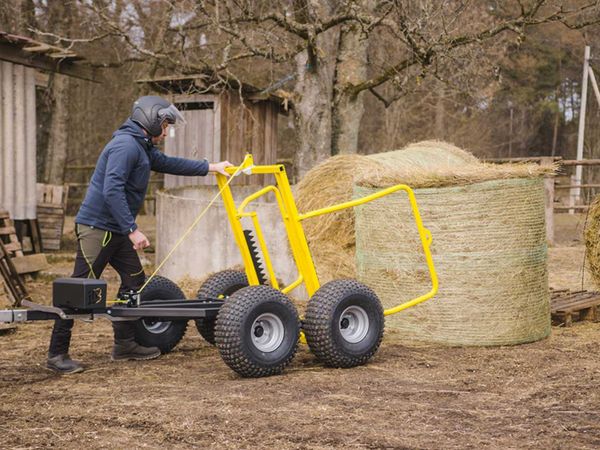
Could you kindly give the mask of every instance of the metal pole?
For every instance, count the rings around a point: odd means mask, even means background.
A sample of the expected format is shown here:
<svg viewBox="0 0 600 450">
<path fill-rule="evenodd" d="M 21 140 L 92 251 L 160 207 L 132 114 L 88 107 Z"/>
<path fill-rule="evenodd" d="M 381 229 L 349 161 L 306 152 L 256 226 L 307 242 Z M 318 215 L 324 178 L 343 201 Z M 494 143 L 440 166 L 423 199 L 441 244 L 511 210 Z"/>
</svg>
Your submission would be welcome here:
<svg viewBox="0 0 600 450">
<path fill-rule="evenodd" d="M 582 85 L 580 111 L 578 136 L 577 153 L 576 159 L 579 160 L 583 159 L 584 136 L 585 130 L 585 119 L 587 99 L 587 90 L 589 69 L 590 47 L 586 45 L 584 53 L 584 63 Z M 572 206 L 580 201 L 581 188 L 578 187 L 573 189 L 570 201 L 570 206 Z M 574 184 L 578 185 L 581 184 L 582 174 L 582 166 L 578 165 L 576 168 Z M 574 210 L 569 210 L 569 214 L 573 214 Z"/>
<path fill-rule="evenodd" d="M 600 106 L 600 91 L 598 87 L 597 81 L 595 77 L 595 73 L 592 68 L 593 67 L 589 67 L 589 71 L 590 79 L 596 98 L 599 106 Z"/>
</svg>

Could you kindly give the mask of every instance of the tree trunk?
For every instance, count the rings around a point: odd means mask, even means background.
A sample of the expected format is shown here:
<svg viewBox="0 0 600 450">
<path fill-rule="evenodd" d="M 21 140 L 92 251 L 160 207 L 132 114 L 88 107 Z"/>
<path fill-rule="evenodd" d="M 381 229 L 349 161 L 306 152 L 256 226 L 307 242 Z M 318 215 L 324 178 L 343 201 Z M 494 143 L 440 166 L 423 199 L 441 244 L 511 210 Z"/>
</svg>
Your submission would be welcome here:
<svg viewBox="0 0 600 450">
<path fill-rule="evenodd" d="M 45 165 L 43 173 L 43 182 L 51 184 L 63 184 L 64 180 L 68 146 L 67 125 L 69 117 L 68 97 L 69 81 L 67 76 L 56 74 L 50 75 L 49 92 L 52 107 L 50 111 L 48 145 L 45 155 Z M 73 3 L 56 0 L 48 1 L 48 23 L 58 22 L 57 33 L 70 36 L 71 28 L 76 12 L 73 8 Z"/>
<path fill-rule="evenodd" d="M 67 154 L 68 91 L 68 85 L 69 81 L 67 76 L 56 74 L 52 74 L 51 93 L 53 104 L 52 116 L 50 122 L 50 131 L 43 178 L 45 183 L 54 184 L 63 184 Z"/>
<path fill-rule="evenodd" d="M 352 86 L 364 81 L 367 76 L 367 60 L 368 40 L 357 23 L 342 26 L 339 41 L 333 90 L 331 154 L 357 154 L 360 124 L 364 113 L 363 92 L 357 94 L 352 91 Z"/>
<path fill-rule="evenodd" d="M 295 86 L 296 98 L 294 109 L 294 117 L 298 140 L 298 149 L 294 159 L 294 163 L 297 179 L 302 178 L 307 171 L 331 155 L 331 107 L 333 76 L 333 62 L 330 56 L 334 54 L 339 34 L 335 29 L 323 34 L 317 41 L 318 48 L 322 53 L 318 59 L 318 63 L 315 68 L 308 65 L 308 52 L 301 52 L 296 58 L 297 81 Z"/>
</svg>

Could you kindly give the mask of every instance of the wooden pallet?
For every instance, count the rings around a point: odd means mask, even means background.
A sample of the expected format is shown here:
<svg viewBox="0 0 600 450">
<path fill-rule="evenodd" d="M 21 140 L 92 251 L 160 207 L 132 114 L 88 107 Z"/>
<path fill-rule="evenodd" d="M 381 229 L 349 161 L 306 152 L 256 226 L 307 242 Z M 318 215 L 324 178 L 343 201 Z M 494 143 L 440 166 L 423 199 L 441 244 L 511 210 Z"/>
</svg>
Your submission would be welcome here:
<svg viewBox="0 0 600 450">
<path fill-rule="evenodd" d="M 0 239 L 4 245 L 6 251 L 12 256 L 23 256 L 22 246 L 17 237 L 16 232 L 13 221 L 10 219 L 9 212 L 0 210 Z"/>
<path fill-rule="evenodd" d="M 553 290 L 551 293 L 551 300 L 550 305 L 552 321 L 556 324 L 561 324 L 567 327 L 571 326 L 574 320 L 585 320 L 596 321 L 600 320 L 600 292 L 583 290 L 579 291 L 561 290 Z"/>
<path fill-rule="evenodd" d="M 49 266 L 45 255 L 41 253 L 30 255 L 24 255 L 22 246 L 17 236 L 14 222 L 11 220 L 7 211 L 0 210 L 0 242 L 2 242 L 4 249 L 8 254 L 18 274 L 26 274 L 40 271 L 48 268 Z"/>
<path fill-rule="evenodd" d="M 14 223 L 17 236 L 21 242 L 24 253 L 34 253 L 38 254 L 43 252 L 39 224 L 37 219 L 25 219 L 23 220 L 15 220 Z"/>
<path fill-rule="evenodd" d="M 41 237 L 42 245 L 44 250 L 59 250 L 61 239 L 63 233 L 64 221 L 68 192 L 68 186 L 50 185 L 39 183 L 37 185 L 37 214 Z"/>
<path fill-rule="evenodd" d="M 0 241 L 0 275 L 1 275 L 6 289 L 11 298 L 13 306 L 19 306 L 23 299 L 29 298 L 27 291 L 12 261 L 10 253 L 6 248 L 4 244 Z"/>
</svg>

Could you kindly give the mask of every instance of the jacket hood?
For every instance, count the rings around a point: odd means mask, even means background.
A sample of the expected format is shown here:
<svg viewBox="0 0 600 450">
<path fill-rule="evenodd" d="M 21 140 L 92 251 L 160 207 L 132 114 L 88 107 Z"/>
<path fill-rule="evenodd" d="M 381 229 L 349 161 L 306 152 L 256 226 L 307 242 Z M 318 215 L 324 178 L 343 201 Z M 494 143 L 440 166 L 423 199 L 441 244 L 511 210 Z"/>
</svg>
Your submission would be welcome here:
<svg viewBox="0 0 600 450">
<path fill-rule="evenodd" d="M 121 126 L 118 130 L 113 133 L 113 138 L 122 135 L 130 135 L 139 138 L 143 139 L 147 142 L 151 141 L 144 133 L 144 132 L 140 125 L 139 125 L 129 118 Z"/>
</svg>

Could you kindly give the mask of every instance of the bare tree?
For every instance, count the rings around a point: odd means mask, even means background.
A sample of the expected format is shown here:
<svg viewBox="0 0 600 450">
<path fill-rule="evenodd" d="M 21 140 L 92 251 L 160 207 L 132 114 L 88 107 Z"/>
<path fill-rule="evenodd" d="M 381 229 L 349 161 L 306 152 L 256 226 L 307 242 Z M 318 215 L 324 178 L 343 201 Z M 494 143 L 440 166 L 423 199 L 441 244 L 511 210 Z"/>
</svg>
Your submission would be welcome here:
<svg viewBox="0 0 600 450">
<path fill-rule="evenodd" d="M 461 0 L 421 1 L 377 0 L 294 0 L 275 2 L 256 0 L 185 0 L 177 2 L 150 0 L 132 0 L 128 9 L 120 2 L 96 1 L 81 4 L 87 11 L 91 26 L 89 33 L 77 41 L 117 38 L 130 48 L 131 57 L 152 60 L 151 73 L 162 71 L 188 73 L 209 71 L 229 77 L 239 77 L 250 72 L 248 68 L 265 68 L 273 82 L 293 72 L 296 81 L 293 90 L 297 128 L 300 142 L 296 165 L 300 175 L 315 163 L 330 154 L 357 152 L 359 127 L 364 109 L 365 95 L 371 94 L 387 107 L 419 87 L 426 79 L 436 79 L 445 84 L 462 66 L 466 48 L 475 55 L 492 43 L 507 39 L 522 39 L 531 27 L 551 23 L 560 23 L 570 28 L 582 28 L 600 21 L 599 1 L 524 0 L 490 1 Z M 55 32 L 58 43 L 75 42 Z M 114 61 L 100 62 L 111 66 Z"/>
</svg>

